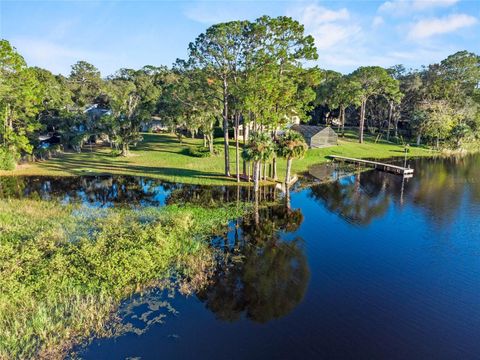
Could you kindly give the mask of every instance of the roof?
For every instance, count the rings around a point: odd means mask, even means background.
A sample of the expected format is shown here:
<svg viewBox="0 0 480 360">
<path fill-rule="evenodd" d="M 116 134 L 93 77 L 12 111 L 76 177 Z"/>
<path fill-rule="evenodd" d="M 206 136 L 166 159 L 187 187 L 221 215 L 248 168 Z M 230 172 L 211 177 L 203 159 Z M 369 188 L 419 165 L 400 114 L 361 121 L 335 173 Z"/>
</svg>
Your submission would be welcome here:
<svg viewBox="0 0 480 360">
<path fill-rule="evenodd" d="M 111 115 L 112 113 L 113 112 L 109 109 L 100 108 L 99 109 L 98 104 L 94 104 L 85 109 L 84 112 L 91 116 L 96 117 L 101 117 L 104 115 Z"/>
<path fill-rule="evenodd" d="M 320 126 L 302 125 L 295 125 L 291 126 L 291 129 L 298 132 L 305 137 L 311 138 L 311 137 L 325 129 L 327 128 L 325 127 Z"/>
</svg>

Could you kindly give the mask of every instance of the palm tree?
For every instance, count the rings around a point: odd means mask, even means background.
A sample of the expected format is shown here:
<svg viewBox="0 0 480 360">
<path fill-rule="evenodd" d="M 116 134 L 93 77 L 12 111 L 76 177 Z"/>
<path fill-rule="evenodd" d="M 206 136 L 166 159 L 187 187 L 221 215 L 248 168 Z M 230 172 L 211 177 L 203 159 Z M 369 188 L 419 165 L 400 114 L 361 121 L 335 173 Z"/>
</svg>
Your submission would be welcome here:
<svg viewBox="0 0 480 360">
<path fill-rule="evenodd" d="M 273 142 L 271 138 L 268 134 L 264 133 L 253 133 L 250 138 L 248 145 L 245 146 L 241 156 L 247 161 L 252 161 L 254 165 L 253 175 L 254 179 L 254 188 L 255 192 L 259 190 L 260 172 L 260 166 L 261 162 L 265 162 L 270 160 L 274 152 L 274 146 Z"/>
<path fill-rule="evenodd" d="M 287 160 L 287 165 L 285 181 L 287 188 L 291 181 L 291 168 L 293 159 L 298 159 L 303 158 L 308 148 L 308 146 L 305 141 L 302 135 L 296 132 L 292 131 L 287 131 L 279 138 L 278 143 L 278 150 L 279 154 Z"/>
</svg>

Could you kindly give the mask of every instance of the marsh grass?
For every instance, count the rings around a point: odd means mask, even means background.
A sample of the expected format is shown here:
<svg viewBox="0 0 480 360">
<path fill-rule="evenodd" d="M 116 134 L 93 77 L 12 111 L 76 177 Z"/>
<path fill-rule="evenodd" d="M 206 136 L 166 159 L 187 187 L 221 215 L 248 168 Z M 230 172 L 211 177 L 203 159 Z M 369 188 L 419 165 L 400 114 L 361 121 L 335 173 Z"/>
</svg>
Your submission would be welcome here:
<svg viewBox="0 0 480 360">
<path fill-rule="evenodd" d="M 193 291 L 205 285 L 215 264 L 214 250 L 208 246 L 207 239 L 213 234 L 225 231 L 229 219 L 238 216 L 244 210 L 226 206 L 214 209 L 186 206 L 182 207 L 170 206 L 160 209 L 121 209 L 95 210 L 31 200 L 9 200 L 0 203 L 0 359 L 63 358 L 73 346 L 94 336 L 108 336 L 112 328 L 109 324 L 116 321 L 116 311 L 121 301 L 130 295 L 163 285 L 170 278 L 181 279 L 181 289 L 185 292 Z"/>
</svg>

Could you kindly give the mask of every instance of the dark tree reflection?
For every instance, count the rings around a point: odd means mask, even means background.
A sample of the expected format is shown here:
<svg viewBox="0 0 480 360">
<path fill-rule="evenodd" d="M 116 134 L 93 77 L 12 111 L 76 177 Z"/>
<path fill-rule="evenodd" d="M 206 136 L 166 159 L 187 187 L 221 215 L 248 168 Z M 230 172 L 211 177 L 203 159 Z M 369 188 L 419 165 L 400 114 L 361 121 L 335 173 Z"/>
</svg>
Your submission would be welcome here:
<svg viewBox="0 0 480 360">
<path fill-rule="evenodd" d="M 244 186 L 203 186 L 183 184 L 169 184 L 165 183 L 164 188 L 169 191 L 169 193 L 166 199 L 166 204 L 195 204 L 203 206 L 215 206 L 224 203 L 237 201 L 248 202 L 254 202 L 254 192 L 250 187 Z M 261 201 L 274 201 L 276 194 L 274 186 L 263 186 L 260 190 Z"/>
<path fill-rule="evenodd" d="M 49 177 L 0 177 L 0 198 L 26 198 L 48 200 L 56 200 L 69 203 L 78 202 L 100 207 L 123 205 L 128 206 L 157 206 L 175 204 L 194 204 L 202 206 L 216 206 L 228 202 L 242 201 L 249 202 L 254 201 L 253 192 L 250 187 L 226 186 L 206 186 L 168 183 L 157 179 L 129 176 L 114 175 L 110 176 Z M 260 201 L 274 201 L 276 194 L 276 189 L 270 185 L 260 188 Z"/>
<path fill-rule="evenodd" d="M 309 196 L 319 201 L 330 211 L 339 215 L 346 220 L 353 223 L 361 225 L 368 225 L 374 219 L 383 215 L 387 212 L 390 201 L 390 195 L 385 189 L 387 184 L 384 177 L 370 179 L 366 183 L 362 183 L 362 178 L 366 175 L 363 173 L 359 173 L 354 175 L 329 184 L 320 184 L 311 187 Z M 383 180 L 378 183 L 371 180 Z"/>
<path fill-rule="evenodd" d="M 163 193 L 162 186 L 162 182 L 157 180 L 137 177 L 125 176 L 83 176 L 81 177 L 26 177 L 4 178 L 0 177 L 0 197 L 5 198 L 26 198 L 48 200 L 55 200 L 72 203 L 77 202 L 94 205 L 99 207 L 110 206 L 117 204 L 132 206 L 156 206 L 162 204 L 159 195 Z"/>
<path fill-rule="evenodd" d="M 425 158 L 410 160 L 410 166 L 416 170 L 412 179 L 404 179 L 400 176 L 373 170 L 346 177 L 331 183 L 312 186 L 309 195 L 323 205 L 329 210 L 337 214 L 347 221 L 361 225 L 367 225 L 387 212 L 390 204 L 402 206 L 408 205 L 420 208 L 426 216 L 439 226 L 443 226 L 452 222 L 464 200 L 465 196 L 474 203 L 480 203 L 480 156 L 472 156 L 429 159 Z"/>
<path fill-rule="evenodd" d="M 219 319 L 230 321 L 238 320 L 244 316 L 250 320 L 263 323 L 284 316 L 293 310 L 303 299 L 308 283 L 310 274 L 303 246 L 303 240 L 297 237 L 292 240 L 284 239 L 285 233 L 296 231 L 304 219 L 300 210 L 291 210 L 284 205 L 259 209 L 259 221 L 257 225 L 254 214 L 238 223 L 235 242 L 227 251 L 231 254 L 229 261 L 224 262 L 218 267 L 211 285 L 196 295 L 205 303 L 207 308 L 214 312 Z"/>
</svg>

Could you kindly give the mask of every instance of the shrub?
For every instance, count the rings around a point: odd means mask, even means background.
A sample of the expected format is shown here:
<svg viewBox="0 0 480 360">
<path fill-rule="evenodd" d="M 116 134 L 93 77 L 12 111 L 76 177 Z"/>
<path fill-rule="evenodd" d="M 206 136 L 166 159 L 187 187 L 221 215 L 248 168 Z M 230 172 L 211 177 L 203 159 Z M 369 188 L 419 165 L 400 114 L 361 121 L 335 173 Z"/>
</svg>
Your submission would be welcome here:
<svg viewBox="0 0 480 360">
<path fill-rule="evenodd" d="M 5 170 L 10 171 L 15 169 L 16 165 L 17 158 L 16 153 L 12 151 L 4 148 L 0 148 L 0 170 Z"/>
<path fill-rule="evenodd" d="M 144 292 L 153 288 L 167 286 L 173 278 L 183 292 L 190 293 L 206 286 L 208 276 L 213 274 L 217 254 L 208 244 L 209 236 L 223 234 L 230 218 L 241 216 L 246 210 L 235 205 L 209 209 L 192 206 L 168 206 L 163 208 L 123 209 L 85 209 L 70 205 L 63 206 L 52 201 L 16 200 L 0 201 L 0 299 L 0 359 L 63 359 L 72 347 L 94 335 L 101 336 L 118 335 L 128 330 L 119 323 L 115 314 L 123 300 L 135 293 Z"/>
<path fill-rule="evenodd" d="M 184 150 L 184 154 L 189 156 L 201 158 L 210 157 L 211 155 L 209 148 L 208 148 L 201 146 L 191 146 L 193 147 L 189 147 Z"/>
<path fill-rule="evenodd" d="M 112 149 L 110 153 L 110 156 L 115 157 L 119 157 L 121 154 L 121 150 L 117 149 Z"/>
</svg>

